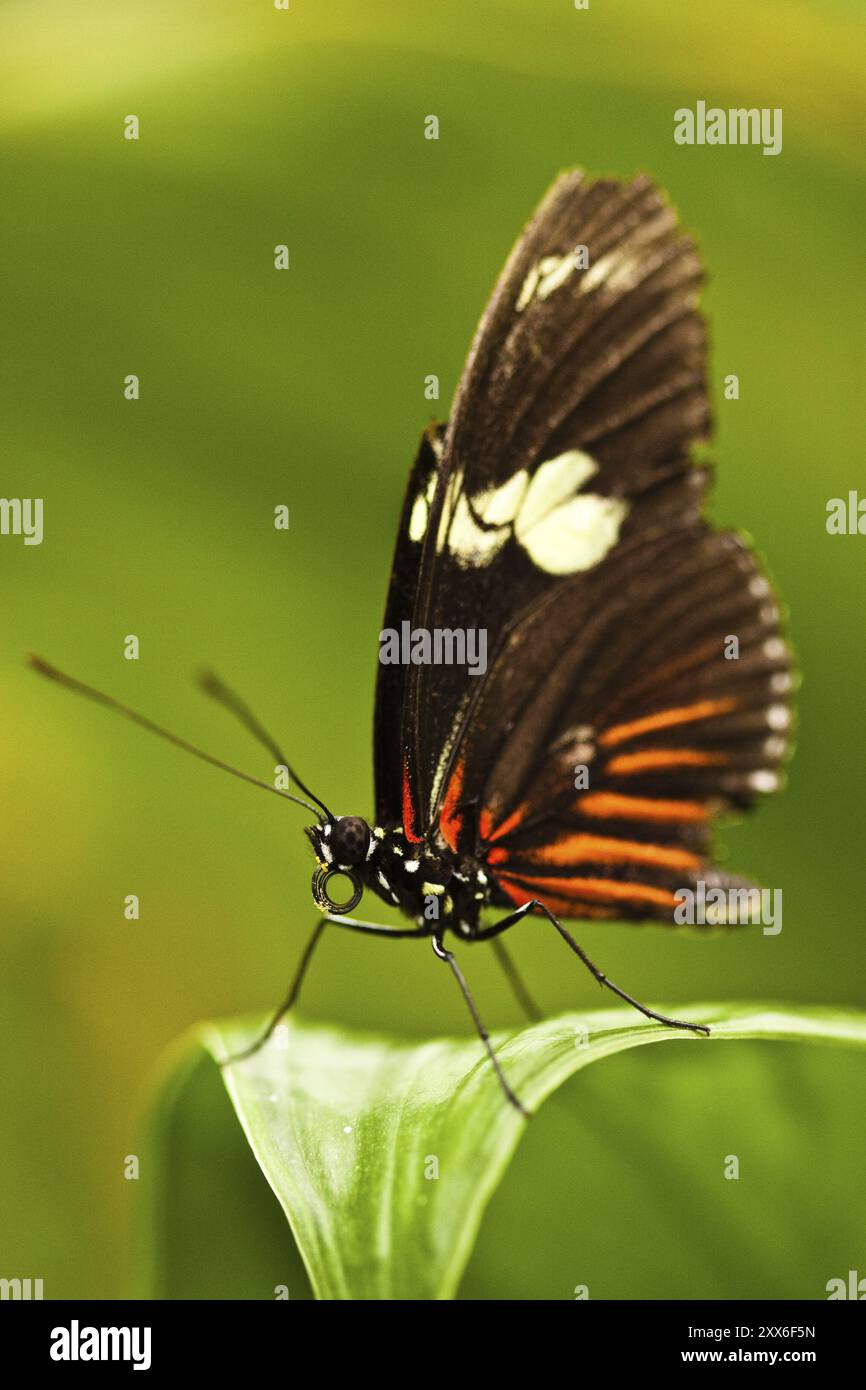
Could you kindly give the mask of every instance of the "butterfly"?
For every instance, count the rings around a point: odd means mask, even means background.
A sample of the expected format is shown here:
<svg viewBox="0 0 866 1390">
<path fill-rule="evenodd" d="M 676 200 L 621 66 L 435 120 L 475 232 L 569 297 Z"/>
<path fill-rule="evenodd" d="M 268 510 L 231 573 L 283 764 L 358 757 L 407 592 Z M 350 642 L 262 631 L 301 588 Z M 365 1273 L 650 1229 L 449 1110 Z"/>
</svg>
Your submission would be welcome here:
<svg viewBox="0 0 866 1390">
<path fill-rule="evenodd" d="M 598 980 L 653 1021 L 706 1034 L 708 1028 L 655 1013 L 605 977 L 563 921 L 650 920 L 671 925 L 681 890 L 744 885 L 712 863 L 711 832 L 719 812 L 746 808 L 777 785 L 788 748 L 792 670 L 775 595 L 746 539 L 712 527 L 703 514 L 711 472 L 693 453 L 711 434 L 706 376 L 706 327 L 697 302 L 703 275 L 699 254 L 661 191 L 644 175 L 625 183 L 570 171 L 557 179 L 517 241 L 479 323 L 447 423 L 427 427 L 411 469 L 397 537 L 382 634 L 400 634 L 403 655 L 379 662 L 374 726 L 375 818 L 336 815 L 303 782 L 249 708 L 214 675 L 204 677 L 204 690 L 236 714 L 288 775 L 303 798 L 241 772 L 35 657 L 39 671 L 98 700 L 207 761 L 307 807 L 315 819 L 306 831 L 316 859 L 311 892 L 321 913 L 290 990 L 264 1034 L 230 1062 L 256 1052 L 295 1003 L 317 942 L 328 925 L 387 938 L 425 937 L 456 979 L 506 1099 L 524 1114 L 487 1034 L 452 946 L 491 941 L 521 1002 L 534 1010 L 500 937 L 530 915 L 552 927 Z M 394 929 L 350 916 L 366 890 L 399 910 L 412 925 Z M 483 636 L 484 662 L 460 661 L 470 635 Z"/>
</svg>

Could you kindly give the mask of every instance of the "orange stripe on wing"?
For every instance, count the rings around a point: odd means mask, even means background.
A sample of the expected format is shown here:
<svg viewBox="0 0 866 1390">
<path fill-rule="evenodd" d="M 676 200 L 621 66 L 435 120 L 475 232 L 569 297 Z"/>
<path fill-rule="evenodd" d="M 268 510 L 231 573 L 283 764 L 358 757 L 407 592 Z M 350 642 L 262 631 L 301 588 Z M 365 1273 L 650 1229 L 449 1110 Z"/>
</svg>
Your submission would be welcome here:
<svg viewBox="0 0 866 1390">
<path fill-rule="evenodd" d="M 656 749 L 617 755 L 607 765 L 606 771 L 612 775 L 629 775 L 657 769 L 684 767 L 704 767 L 724 765 L 728 760 L 726 755 L 718 752 L 705 752 L 697 750 L 673 748 L 675 749 Z"/>
<path fill-rule="evenodd" d="M 644 798 L 606 792 L 586 793 L 575 805 L 574 809 L 584 814 L 602 819 L 646 820 L 666 823 L 677 822 L 705 822 L 709 815 L 708 809 L 699 802 Z"/>
<path fill-rule="evenodd" d="M 556 866 L 567 866 L 583 862 L 613 864 L 625 862 L 643 864 L 675 869 L 693 869 L 698 867 L 701 861 L 698 856 L 684 849 L 597 836 L 584 833 L 577 833 L 564 839 L 528 850 L 520 851 L 518 857 L 522 863 Z M 487 856 L 490 865 L 506 862 L 513 857 L 506 848 L 494 848 Z"/>
<path fill-rule="evenodd" d="M 516 810 L 501 823 L 497 827 L 492 813 L 482 809 L 479 819 L 479 832 L 481 840 L 486 842 L 501 839 L 520 824 L 530 810 L 529 805 L 525 803 Z"/>
<path fill-rule="evenodd" d="M 517 906 L 522 906 L 533 897 L 538 897 L 554 915 L 567 918 L 578 916 L 594 919 L 611 918 L 617 916 L 617 909 L 563 898 L 548 894 L 536 893 L 516 883 L 510 883 L 502 879 L 499 886 Z"/>
<path fill-rule="evenodd" d="M 606 899 L 610 902 L 644 902 L 672 908 L 677 905 L 673 892 L 650 885 L 613 880 L 575 877 L 570 879 L 546 878 L 536 878 L 530 875 L 502 875 L 501 881 L 520 882 L 522 886 L 529 888 L 530 894 L 541 897 L 548 892 L 568 900 L 587 898 L 601 902 Z"/>
<path fill-rule="evenodd" d="M 688 706 L 670 708 L 639 719 L 613 726 L 602 733 L 598 739 L 599 746 L 612 747 L 647 733 L 681 724 L 709 718 L 713 716 L 728 713 L 736 707 L 737 702 L 732 696 L 698 701 Z"/>
<path fill-rule="evenodd" d="M 439 820 L 439 827 L 444 839 L 451 849 L 456 853 L 458 837 L 463 825 L 463 819 L 457 810 L 462 792 L 464 768 L 464 764 L 461 759 L 456 765 L 449 779 L 444 798 Z"/>
</svg>

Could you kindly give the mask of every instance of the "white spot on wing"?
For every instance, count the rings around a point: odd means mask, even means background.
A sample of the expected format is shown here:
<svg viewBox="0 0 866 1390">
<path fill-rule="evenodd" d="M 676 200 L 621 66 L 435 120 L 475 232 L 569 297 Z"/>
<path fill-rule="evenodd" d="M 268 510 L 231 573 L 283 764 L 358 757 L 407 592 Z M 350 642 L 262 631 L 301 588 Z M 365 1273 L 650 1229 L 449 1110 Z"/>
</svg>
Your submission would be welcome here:
<svg viewBox="0 0 866 1390">
<path fill-rule="evenodd" d="M 463 470 L 455 469 L 447 485 L 447 491 L 442 510 L 436 544 L 436 549 L 440 551 L 445 547 L 448 535 L 449 527 L 452 521 L 457 504 L 462 494 Z"/>
<path fill-rule="evenodd" d="M 568 501 L 598 470 L 598 466 L 590 456 L 578 450 L 571 450 L 541 464 L 534 475 L 524 498 L 516 524 L 528 530 L 541 521 L 555 508 Z"/>
<path fill-rule="evenodd" d="M 473 510 L 486 524 L 499 526 L 512 522 L 518 507 L 522 504 L 528 483 L 528 474 L 525 469 L 517 472 L 498 488 L 488 490 L 478 495 L 473 501 Z"/>
<path fill-rule="evenodd" d="M 776 774 L 766 769 L 761 769 L 750 774 L 748 778 L 748 784 L 750 788 L 756 791 L 768 793 L 773 792 L 778 788 L 779 780 Z"/>
<path fill-rule="evenodd" d="M 448 533 L 450 551 L 463 560 L 473 565 L 487 564 L 507 541 L 511 524 L 526 492 L 529 480 L 527 470 L 520 470 L 497 488 L 488 489 L 476 495 L 470 502 L 463 493 L 458 499 Z"/>
<path fill-rule="evenodd" d="M 415 498 L 410 518 L 409 529 L 409 537 L 414 542 L 419 542 L 423 539 L 426 529 L 429 508 L 425 496 L 422 494 Z"/>
<path fill-rule="evenodd" d="M 586 293 L 603 283 L 610 289 L 618 292 L 631 289 L 639 280 L 643 269 L 640 257 L 632 251 L 621 248 L 617 248 L 601 258 L 589 267 L 579 282 L 578 289 L 580 293 Z"/>
<path fill-rule="evenodd" d="M 766 640 L 763 644 L 763 654 L 769 659 L 774 660 L 783 657 L 786 653 L 786 648 L 784 642 L 779 637 L 774 637 Z"/>
<path fill-rule="evenodd" d="M 517 536 L 538 568 L 552 574 L 568 574 L 587 570 L 598 564 L 617 543 L 620 528 L 628 509 L 627 504 L 619 499 L 588 495 L 576 497 L 556 509 L 528 530 L 517 529 Z"/>
<path fill-rule="evenodd" d="M 574 254 L 570 252 L 561 257 L 552 256 L 544 258 L 539 264 L 540 277 L 536 293 L 537 299 L 544 300 L 568 279 L 576 267 Z"/>
<path fill-rule="evenodd" d="M 487 529 L 478 525 L 465 495 L 461 495 L 457 502 L 456 509 L 449 528 L 448 541 L 450 551 L 463 561 L 474 566 L 487 564 L 508 540 L 508 529 L 505 524 L 496 529 Z"/>
<path fill-rule="evenodd" d="M 772 729 L 777 730 L 784 730 L 789 727 L 791 720 L 791 715 L 789 710 L 785 705 L 779 704 L 774 704 L 767 709 L 767 722 Z"/>
<path fill-rule="evenodd" d="M 621 525 L 629 509 L 625 500 L 592 494 L 576 495 L 585 482 L 599 470 L 591 456 L 574 449 L 542 464 L 532 479 L 515 522 L 515 535 L 537 567 L 553 574 L 566 574 L 586 570 L 598 563 L 617 542 Z"/>
<path fill-rule="evenodd" d="M 515 304 L 516 312 L 522 312 L 534 298 L 543 301 L 568 280 L 577 266 L 577 260 L 573 250 L 561 255 L 549 255 L 541 258 L 527 273 Z"/>
<path fill-rule="evenodd" d="M 447 535 L 449 550 L 461 564 L 481 567 L 489 563 L 513 534 L 537 567 L 551 574 L 567 574 L 589 569 L 600 561 L 617 542 L 622 523 L 628 511 L 627 501 L 580 491 L 598 471 L 597 462 L 580 450 L 571 450 L 541 464 L 530 480 L 527 470 L 520 470 L 498 487 L 479 492 L 471 501 L 463 494 L 449 491 L 454 511 L 444 515 L 440 532 L 440 546 Z"/>
<path fill-rule="evenodd" d="M 526 277 L 515 305 L 516 312 L 522 312 L 530 302 L 532 298 L 539 279 L 539 267 L 536 265 L 531 268 Z"/>
<path fill-rule="evenodd" d="M 418 494 L 413 504 L 409 525 L 409 537 L 414 542 L 419 542 L 423 540 L 427 527 L 430 507 L 435 489 L 436 481 L 436 473 L 431 473 L 425 491 Z"/>
</svg>

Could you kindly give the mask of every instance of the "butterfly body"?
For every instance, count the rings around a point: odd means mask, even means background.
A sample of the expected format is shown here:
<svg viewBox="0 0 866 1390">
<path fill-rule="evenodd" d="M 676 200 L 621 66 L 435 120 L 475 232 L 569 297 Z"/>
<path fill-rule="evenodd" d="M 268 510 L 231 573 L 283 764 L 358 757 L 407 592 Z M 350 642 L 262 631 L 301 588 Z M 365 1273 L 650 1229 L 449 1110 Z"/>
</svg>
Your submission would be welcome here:
<svg viewBox="0 0 866 1390">
<path fill-rule="evenodd" d="M 450 931 L 469 941 L 478 935 L 480 912 L 493 902 L 494 883 L 486 869 L 476 858 L 455 853 L 440 839 L 437 844 L 409 840 L 401 825 L 370 827 L 363 859 L 352 862 L 353 856 L 341 858 L 333 843 L 333 830 L 326 824 L 307 828 L 320 868 L 325 874 L 355 876 L 362 887 L 397 909 L 420 929 L 418 934 L 433 936 Z M 323 902 L 322 907 L 333 908 L 333 902 Z"/>
<path fill-rule="evenodd" d="M 650 179 L 589 181 L 577 170 L 557 180 L 515 246 L 479 324 L 447 424 L 427 428 L 410 471 L 380 641 L 402 633 L 401 660 L 380 656 L 374 736 L 377 823 L 346 849 L 339 821 L 308 830 L 318 861 L 312 890 L 326 922 L 371 934 L 426 937 L 456 977 L 508 1100 L 521 1108 L 502 1073 L 458 964 L 442 939 L 491 940 L 530 915 L 547 920 L 599 981 L 655 1021 L 707 1031 L 649 1010 L 605 977 L 562 923 L 566 920 L 676 923 L 682 892 L 749 887 L 713 863 L 712 829 L 719 812 L 745 808 L 778 785 L 790 721 L 791 664 L 772 590 L 746 538 L 714 529 L 703 513 L 711 472 L 691 451 L 710 436 L 705 326 L 696 297 L 704 274 L 696 247 Z M 367 888 L 414 925 L 398 931 L 344 916 Z M 326 885 L 338 869 L 355 885 L 351 904 L 335 904 Z M 493 941 L 519 998 L 528 999 L 499 939 Z M 459 661 L 470 640 L 484 661 Z M 438 658 L 435 636 L 449 636 L 448 657 Z"/>
</svg>

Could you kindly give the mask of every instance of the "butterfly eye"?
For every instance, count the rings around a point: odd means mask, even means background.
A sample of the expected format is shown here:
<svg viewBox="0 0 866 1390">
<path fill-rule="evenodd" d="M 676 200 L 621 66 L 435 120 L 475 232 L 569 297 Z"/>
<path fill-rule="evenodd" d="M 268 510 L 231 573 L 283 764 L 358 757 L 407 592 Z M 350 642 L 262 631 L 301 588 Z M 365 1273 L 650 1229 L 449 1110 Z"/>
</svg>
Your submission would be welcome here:
<svg viewBox="0 0 866 1390">
<path fill-rule="evenodd" d="M 355 816 L 340 817 L 334 824 L 328 842 L 335 865 L 359 865 L 367 855 L 370 839 L 370 828 L 362 818 Z"/>
<path fill-rule="evenodd" d="M 325 870 L 318 866 L 312 876 L 312 891 L 315 902 L 322 911 L 340 915 L 351 911 L 360 901 L 363 895 L 363 885 L 358 875 L 351 871 L 332 868 Z M 328 891 L 328 883 L 335 878 L 346 878 L 351 882 L 353 890 L 351 896 L 345 901 L 339 902 L 330 897 Z"/>
</svg>

